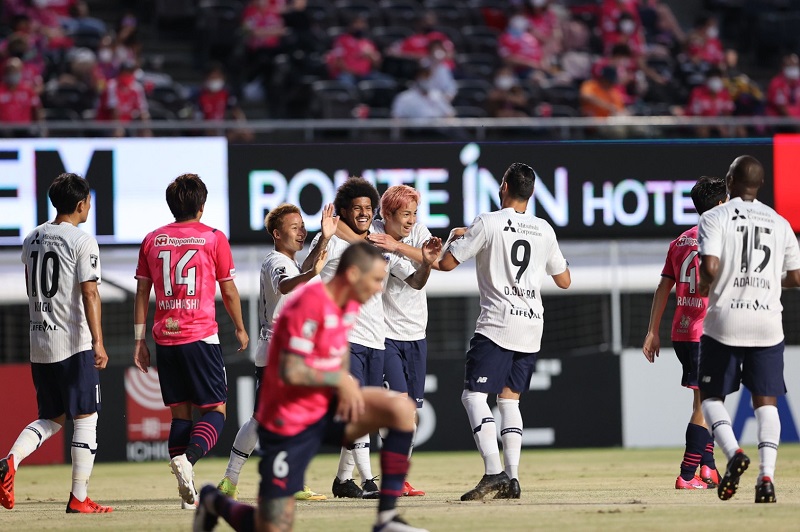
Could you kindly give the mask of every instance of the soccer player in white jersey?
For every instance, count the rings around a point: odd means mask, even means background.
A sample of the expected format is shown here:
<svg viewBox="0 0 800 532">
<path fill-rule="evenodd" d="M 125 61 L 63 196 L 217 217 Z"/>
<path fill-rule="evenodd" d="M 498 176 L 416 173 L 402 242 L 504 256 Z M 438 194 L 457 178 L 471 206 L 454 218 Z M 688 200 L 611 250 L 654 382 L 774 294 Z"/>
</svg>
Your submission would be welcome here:
<svg viewBox="0 0 800 532">
<path fill-rule="evenodd" d="M 382 386 L 386 330 L 385 326 L 381 293 L 377 293 L 363 305 L 355 325 L 349 334 L 351 357 L 350 372 L 363 386 Z M 347 448 L 342 447 L 337 475 L 333 482 L 332 491 L 335 497 L 363 498 L 379 498 L 379 492 L 371 471 L 369 456 L 369 435 L 364 435 Z M 341 220 L 355 235 L 356 241 L 366 239 L 379 201 L 378 193 L 374 186 L 360 177 L 351 177 L 339 187 L 333 204 Z M 431 265 L 441 250 L 441 241 L 437 238 L 430 238 L 423 248 L 422 266 L 416 268 L 396 254 L 384 254 L 389 273 L 403 280 L 415 289 L 422 289 L 430 275 Z M 334 276 L 342 253 L 350 244 L 345 240 L 334 235 L 326 242 L 320 233 L 313 242 L 311 251 L 303 264 L 304 269 L 326 248 L 327 259 L 320 275 L 323 281 L 327 282 Z M 361 488 L 354 482 L 352 475 L 356 465 L 362 478 Z"/>
<path fill-rule="evenodd" d="M 275 320 L 285 304 L 289 293 L 306 283 L 321 271 L 326 255 L 324 251 L 307 271 L 302 272 L 294 257 L 304 246 L 307 233 L 299 208 L 291 204 L 282 204 L 269 212 L 265 219 L 265 227 L 274 241 L 274 248 L 265 258 L 261 266 L 258 311 L 260 330 L 255 359 L 256 397 L 258 397 L 266 362 L 269 343 L 272 337 Z M 239 496 L 237 486 L 241 469 L 255 448 L 258 438 L 257 430 L 258 424 L 254 416 L 241 426 L 235 438 L 224 477 L 217 487 L 223 493 L 235 499 Z M 326 205 L 323 209 L 321 226 L 323 238 L 329 239 L 336 229 L 338 218 L 333 216 L 333 205 Z M 296 493 L 295 498 L 299 500 L 326 500 L 324 495 L 316 493 L 305 485 L 303 490 Z"/>
<path fill-rule="evenodd" d="M 571 282 L 568 265 L 559 248 L 553 228 L 545 220 L 526 213 L 533 192 L 536 174 L 529 165 L 514 162 L 504 174 L 499 190 L 501 210 L 479 215 L 461 238 L 455 239 L 445 247 L 445 252 L 439 263 L 440 270 L 448 271 L 475 256 L 481 310 L 467 356 L 462 401 L 467 413 L 476 443 L 485 464 L 485 474 L 475 488 L 462 495 L 461 500 L 482 500 L 488 493 L 497 492 L 494 498 L 519 498 L 522 493 L 517 475 L 522 442 L 522 417 L 519 408 L 520 394 L 529 387 L 540 345 L 543 327 L 543 309 L 540 291 L 543 274 L 552 276 L 557 286 L 566 290 Z M 497 395 L 497 403 L 500 413 L 505 471 L 501 465 L 494 418 L 487 402 L 489 392 Z"/>
<path fill-rule="evenodd" d="M 703 413 L 715 439 L 729 461 L 718 489 L 719 499 L 727 500 L 734 496 L 741 476 L 748 467 L 750 460 L 740 448 L 732 429 L 730 417 L 723 403 L 725 396 L 739 389 L 741 382 L 750 390 L 758 428 L 760 468 L 755 487 L 755 503 L 777 502 L 773 482 L 781 427 L 776 398 L 786 393 L 783 375 L 784 336 L 782 322 L 781 287 L 800 287 L 800 248 L 790 224 L 773 210 L 756 199 L 758 191 L 764 182 L 764 170 L 759 161 L 749 155 L 734 160 L 725 178 L 730 201 L 703 214 L 699 223 L 700 282 L 699 293 L 710 297 L 701 339 L 700 386 Z"/>
<path fill-rule="evenodd" d="M 72 173 L 65 173 L 58 176 L 49 188 L 48 195 L 57 212 L 55 219 L 38 226 L 24 239 L 22 256 L 29 300 L 31 359 L 32 376 L 36 390 L 39 418 L 25 427 L 13 445 L 8 456 L 0 461 L 0 504 L 10 510 L 14 505 L 14 476 L 21 462 L 63 427 L 66 419 L 72 419 L 74 430 L 71 448 L 72 466 L 72 488 L 66 507 L 66 513 L 109 513 L 113 508 L 95 503 L 88 496 L 87 491 L 97 448 L 97 423 L 101 400 L 99 370 L 105 368 L 108 360 L 104 346 L 101 324 L 101 303 L 97 286 L 101 279 L 101 269 L 96 239 L 76 227 L 87 220 L 91 204 L 90 187 L 84 179 Z"/>
</svg>

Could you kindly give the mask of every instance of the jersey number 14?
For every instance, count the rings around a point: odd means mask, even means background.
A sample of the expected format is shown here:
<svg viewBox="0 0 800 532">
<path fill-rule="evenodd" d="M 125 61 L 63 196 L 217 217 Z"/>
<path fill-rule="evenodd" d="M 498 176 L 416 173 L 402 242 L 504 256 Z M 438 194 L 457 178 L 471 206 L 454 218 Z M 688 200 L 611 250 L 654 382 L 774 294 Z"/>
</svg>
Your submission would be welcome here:
<svg viewBox="0 0 800 532">
<path fill-rule="evenodd" d="M 159 252 L 158 257 L 161 261 L 162 269 L 163 288 L 165 296 L 173 296 L 174 292 L 173 285 L 187 285 L 187 295 L 192 296 L 196 295 L 196 266 L 187 267 L 190 260 L 194 257 L 198 250 L 194 249 L 189 249 L 180 257 L 175 268 L 174 275 L 174 284 L 171 273 L 171 259 L 172 251 L 168 250 L 163 250 Z"/>
</svg>

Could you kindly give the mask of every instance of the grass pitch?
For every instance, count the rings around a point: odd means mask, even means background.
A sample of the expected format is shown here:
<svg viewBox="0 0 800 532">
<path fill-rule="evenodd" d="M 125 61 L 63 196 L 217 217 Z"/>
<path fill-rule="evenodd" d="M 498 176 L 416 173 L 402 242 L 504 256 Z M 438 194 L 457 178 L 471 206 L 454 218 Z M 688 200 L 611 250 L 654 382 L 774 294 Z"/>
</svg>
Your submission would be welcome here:
<svg viewBox="0 0 800 532">
<path fill-rule="evenodd" d="M 753 503 L 758 454 L 754 448 L 744 449 L 753 460 L 733 501 L 719 501 L 715 490 L 681 491 L 673 489 L 683 451 L 679 449 L 653 450 L 540 450 L 523 452 L 520 471 L 522 498 L 517 501 L 460 502 L 460 495 L 475 485 L 482 473 L 482 463 L 477 451 L 466 453 L 415 453 L 410 478 L 413 485 L 428 492 L 424 497 L 404 497 L 400 502 L 400 511 L 413 525 L 436 531 L 614 530 L 675 530 L 683 527 L 725 530 L 798 530 L 800 507 L 800 445 L 784 445 L 780 448 L 776 478 L 777 504 L 757 505 Z M 16 480 L 16 507 L 11 511 L 0 509 L 0 530 L 160 530 L 190 530 L 193 512 L 181 510 L 175 482 L 166 463 L 122 464 L 99 464 L 95 467 L 89 495 L 100 503 L 115 506 L 115 513 L 100 515 L 66 515 L 64 511 L 70 485 L 70 466 L 27 466 L 23 463 Z M 330 499 L 325 502 L 299 502 L 295 527 L 296 531 L 371 531 L 377 501 Z M 338 456 L 322 455 L 313 460 L 306 479 L 313 490 L 329 495 Z M 205 459 L 195 468 L 198 485 L 218 482 L 225 469 L 224 459 Z M 253 503 L 257 488 L 256 459 L 247 462 L 240 481 L 241 500 Z M 373 472 L 380 472 L 373 455 Z M 217 530 L 231 530 L 223 522 Z"/>
</svg>

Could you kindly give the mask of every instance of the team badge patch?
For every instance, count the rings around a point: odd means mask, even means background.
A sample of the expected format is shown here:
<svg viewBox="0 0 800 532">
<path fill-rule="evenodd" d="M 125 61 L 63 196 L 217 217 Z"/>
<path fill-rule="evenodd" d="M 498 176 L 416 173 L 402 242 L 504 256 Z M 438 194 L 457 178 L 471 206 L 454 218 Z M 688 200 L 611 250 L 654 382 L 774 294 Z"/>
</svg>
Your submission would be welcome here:
<svg viewBox="0 0 800 532">
<path fill-rule="evenodd" d="M 302 327 L 302 333 L 305 338 L 308 339 L 312 338 L 316 332 L 318 327 L 318 323 L 316 321 L 308 319 L 310 320 L 306 320 Z"/>
<path fill-rule="evenodd" d="M 93 269 L 96 269 L 98 264 L 99 258 L 97 255 L 92 255 L 94 254 L 90 255 L 90 264 Z"/>
<path fill-rule="evenodd" d="M 279 267 L 274 270 L 274 274 L 280 276 L 285 275 L 286 271 L 286 268 L 284 267 Z"/>
</svg>

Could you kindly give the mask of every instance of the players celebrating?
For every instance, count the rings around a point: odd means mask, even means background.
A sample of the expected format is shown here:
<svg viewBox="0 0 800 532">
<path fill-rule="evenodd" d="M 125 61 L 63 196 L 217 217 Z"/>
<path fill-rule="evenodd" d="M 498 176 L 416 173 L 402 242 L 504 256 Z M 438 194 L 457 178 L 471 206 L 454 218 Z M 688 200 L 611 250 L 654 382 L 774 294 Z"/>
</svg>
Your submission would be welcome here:
<svg viewBox="0 0 800 532">
<path fill-rule="evenodd" d="M 162 397 L 165 405 L 170 407 L 172 416 L 168 445 L 171 459 L 170 466 L 178 481 L 178 486 L 183 508 L 193 508 L 197 499 L 193 477 L 193 465 L 214 446 L 224 425 L 227 397 L 227 386 L 215 315 L 215 286 L 218 282 L 224 305 L 234 324 L 236 337 L 242 351 L 247 347 L 249 339 L 243 323 L 239 294 L 234 282 L 235 270 L 229 243 L 222 233 L 200 222 L 207 197 L 207 187 L 196 174 L 183 174 L 167 186 L 166 197 L 175 222 L 159 228 L 147 235 L 141 244 L 136 272 L 137 284 L 134 315 L 135 350 L 134 362 L 141 371 L 147 372 L 150 365 L 150 353 L 145 340 L 145 327 L 151 290 L 155 287 L 156 307 L 153 329 Z M 200 411 L 201 417 L 195 425 L 192 421 L 192 406 Z"/>
<path fill-rule="evenodd" d="M 707 298 L 701 297 L 697 290 L 698 276 L 697 225 L 681 234 L 678 238 L 670 243 L 665 265 L 662 271 L 661 278 L 653 299 L 648 330 L 643 347 L 643 353 L 652 364 L 660 351 L 659 327 L 672 286 L 676 286 L 677 309 L 673 318 L 671 338 L 675 352 L 683 368 L 681 385 L 694 390 L 693 412 L 686 430 L 686 440 L 684 456 L 675 485 L 675 489 L 704 489 L 718 486 L 719 480 L 713 454 L 714 440 L 707 429 L 700 404 L 699 377 L 700 338 L 707 305 Z M 727 193 L 724 181 L 704 176 L 700 178 L 690 192 L 696 210 L 699 215 L 726 201 Z M 700 465 L 700 476 L 695 474 Z"/>
<path fill-rule="evenodd" d="M 544 220 L 525 213 L 533 193 L 536 174 L 529 165 L 514 162 L 504 174 L 500 187 L 501 210 L 479 215 L 461 238 L 452 239 L 439 263 L 440 270 L 449 271 L 470 258 L 475 256 L 481 310 L 467 356 L 462 402 L 467 412 L 475 441 L 484 461 L 485 474 L 475 488 L 462 495 L 461 500 L 481 500 L 489 493 L 496 492 L 496 498 L 519 498 L 521 491 L 518 478 L 518 469 L 522 440 L 522 417 L 519 408 L 520 394 L 529 387 L 540 345 L 543 326 L 543 310 L 540 291 L 542 274 L 551 275 L 558 287 L 567 289 L 571 282 L 568 264 L 561 253 L 552 227 Z M 487 402 L 488 393 L 496 394 L 502 420 L 501 429 L 505 469 L 501 468 L 494 418 Z"/>
<path fill-rule="evenodd" d="M 261 480 L 258 508 L 237 503 L 221 494 L 210 485 L 202 489 L 194 530 L 212 530 L 220 515 L 236 530 L 291 530 L 293 523 L 295 504 L 292 494 L 301 488 L 306 468 L 322 442 L 337 444 L 349 441 L 382 427 L 390 428 L 381 451 L 381 488 L 375 532 L 423 532 L 406 524 L 397 514 L 395 507 L 402 490 L 409 464 L 408 455 L 412 439 L 414 406 L 408 399 L 380 388 L 369 387 L 361 388 L 347 371 L 350 360 L 347 336 L 356 321 L 359 306 L 366 303 L 381 290 L 387 273 L 385 261 L 379 250 L 363 242 L 348 247 L 339 257 L 335 274 L 326 282 L 307 285 L 288 301 L 277 321 L 269 349 L 269 357 L 256 415 L 260 425 L 259 434 L 263 457 L 260 463 Z"/>
<path fill-rule="evenodd" d="M 700 220 L 698 232 L 700 263 L 699 293 L 709 297 L 701 344 L 700 385 L 703 413 L 728 461 L 725 473 L 718 487 L 718 497 L 726 501 L 735 495 L 741 474 L 748 468 L 750 460 L 740 448 L 732 429 L 730 417 L 723 403 L 725 396 L 736 391 L 742 382 L 750 390 L 758 428 L 760 468 L 755 489 L 755 503 L 777 502 L 773 482 L 780 432 L 780 420 L 777 408 L 777 397 L 786 393 L 783 375 L 784 336 L 782 322 L 781 286 L 800 286 L 800 248 L 789 222 L 755 198 L 764 181 L 764 170 L 759 161 L 749 155 L 734 159 L 726 176 L 729 202 L 705 213 Z M 782 283 L 782 272 L 788 273 Z"/>
<path fill-rule="evenodd" d="M 257 398 L 267 359 L 267 353 L 276 318 L 284 305 L 288 294 L 321 272 L 327 254 L 323 251 L 310 269 L 302 273 L 294 257 L 303 247 L 307 233 L 299 208 L 290 204 L 282 204 L 269 212 L 265 220 L 265 227 L 274 241 L 274 250 L 267 255 L 261 266 L 258 308 L 260 331 L 255 358 L 256 392 Z M 239 430 L 234 441 L 225 475 L 217 487 L 224 494 L 236 499 L 238 495 L 237 483 L 242 468 L 257 444 L 257 421 L 252 416 Z M 336 230 L 338 219 L 333 217 L 333 205 L 328 205 L 323 208 L 321 227 L 323 238 L 329 239 Z M 305 486 L 294 496 L 299 500 L 325 500 L 325 496 L 314 492 Z"/>
<path fill-rule="evenodd" d="M 98 370 L 105 368 L 108 360 L 104 346 L 101 324 L 101 303 L 97 287 L 102 278 L 98 244 L 95 239 L 76 227 L 87 221 L 91 203 L 89 183 L 75 174 L 65 173 L 57 177 L 48 189 L 48 195 L 57 212 L 56 218 L 37 227 L 24 239 L 22 258 L 24 264 L 30 316 L 31 371 L 37 395 L 38 419 L 25 427 L 13 445 L 8 456 L 0 461 L 0 504 L 9 510 L 14 507 L 14 475 L 21 462 L 61 429 L 67 419 L 73 420 L 74 431 L 71 448 L 72 466 L 72 488 L 66 507 L 66 513 L 109 513 L 113 508 L 97 504 L 88 497 L 87 491 L 97 449 L 97 424 L 101 396 Z"/>
</svg>

